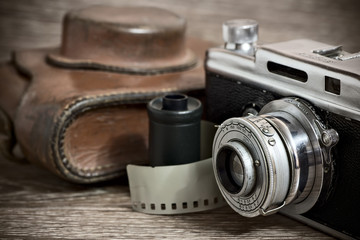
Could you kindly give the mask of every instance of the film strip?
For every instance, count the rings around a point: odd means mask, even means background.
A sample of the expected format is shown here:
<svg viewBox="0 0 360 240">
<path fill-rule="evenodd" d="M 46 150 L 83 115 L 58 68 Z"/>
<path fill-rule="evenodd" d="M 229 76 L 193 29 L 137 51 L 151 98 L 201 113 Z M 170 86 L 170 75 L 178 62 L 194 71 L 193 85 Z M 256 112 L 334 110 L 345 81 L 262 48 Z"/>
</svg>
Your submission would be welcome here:
<svg viewBox="0 0 360 240">
<path fill-rule="evenodd" d="M 132 206 L 135 211 L 151 214 L 178 214 L 196 212 L 218 208 L 227 205 L 218 188 L 213 171 L 211 158 L 207 158 L 211 155 L 211 149 L 215 128 L 213 124 L 206 122 L 201 122 L 201 155 L 203 160 L 197 162 L 186 164 L 167 166 L 161 166 L 157 167 L 130 165 L 127 166 Z"/>
<path fill-rule="evenodd" d="M 141 212 L 152 214 L 177 214 L 201 211 L 212 209 L 226 205 L 225 201 L 218 189 L 213 172 L 212 167 L 211 158 L 193 163 L 173 166 L 155 167 L 150 167 L 130 165 L 127 168 L 129 180 L 132 205 L 134 210 Z"/>
</svg>

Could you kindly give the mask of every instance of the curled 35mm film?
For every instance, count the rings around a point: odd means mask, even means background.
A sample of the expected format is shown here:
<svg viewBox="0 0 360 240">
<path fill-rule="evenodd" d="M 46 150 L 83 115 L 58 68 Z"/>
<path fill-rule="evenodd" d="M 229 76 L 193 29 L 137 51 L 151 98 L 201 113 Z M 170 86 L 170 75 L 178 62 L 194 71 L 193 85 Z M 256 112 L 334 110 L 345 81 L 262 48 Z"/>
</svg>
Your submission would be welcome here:
<svg viewBox="0 0 360 240">
<path fill-rule="evenodd" d="M 226 205 L 226 204 L 217 186 L 213 171 L 211 158 L 208 158 L 211 154 L 212 141 L 215 130 L 214 124 L 202 121 L 201 124 L 201 159 L 206 159 L 201 161 L 185 164 L 153 167 L 149 166 L 144 166 L 128 165 L 127 167 L 132 205 L 135 211 L 151 214 L 178 214 L 202 211 L 217 208 Z"/>
</svg>

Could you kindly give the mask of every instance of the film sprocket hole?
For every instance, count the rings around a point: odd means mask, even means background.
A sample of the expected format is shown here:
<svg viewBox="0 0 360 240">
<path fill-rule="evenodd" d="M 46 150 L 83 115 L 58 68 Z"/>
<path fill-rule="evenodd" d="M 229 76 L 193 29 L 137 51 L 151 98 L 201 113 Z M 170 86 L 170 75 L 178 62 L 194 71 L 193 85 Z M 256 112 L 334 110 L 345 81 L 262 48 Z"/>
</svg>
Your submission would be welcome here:
<svg viewBox="0 0 360 240">
<path fill-rule="evenodd" d="M 360 54 L 351 54 L 343 51 L 341 46 L 335 46 L 304 39 L 257 46 L 258 24 L 253 20 L 231 20 L 223 24 L 223 35 L 225 42 L 224 48 L 212 48 L 208 50 L 205 64 L 206 72 L 206 114 L 208 119 L 220 125 L 215 136 L 213 146 L 213 164 L 216 180 L 221 191 L 228 204 L 238 213 L 247 217 L 272 214 L 279 211 L 327 231 L 336 236 L 360 238 L 359 220 L 360 182 L 359 176 L 360 168 L 360 113 L 359 97 L 360 91 Z"/>
</svg>

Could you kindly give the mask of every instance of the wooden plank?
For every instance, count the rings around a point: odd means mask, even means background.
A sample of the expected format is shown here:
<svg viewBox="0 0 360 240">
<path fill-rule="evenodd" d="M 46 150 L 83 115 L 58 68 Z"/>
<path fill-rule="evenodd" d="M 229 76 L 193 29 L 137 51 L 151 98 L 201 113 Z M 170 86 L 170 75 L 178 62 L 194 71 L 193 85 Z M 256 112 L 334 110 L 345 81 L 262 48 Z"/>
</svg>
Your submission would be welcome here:
<svg viewBox="0 0 360 240">
<path fill-rule="evenodd" d="M 109 238 L 113 239 L 162 238 L 168 239 L 187 238 L 209 239 L 214 238 L 237 239 L 300 239 L 332 239 L 332 238 L 307 226 L 277 214 L 269 217 L 247 218 L 242 217 L 228 207 L 206 212 L 182 215 L 167 216 L 148 215 L 132 211 L 126 176 L 110 183 L 89 186 L 77 185 L 68 183 L 44 170 L 32 165 L 13 163 L 0 159 L 0 238 L 19 238 L 50 239 L 54 238 L 67 239 L 100 239 Z"/>
</svg>

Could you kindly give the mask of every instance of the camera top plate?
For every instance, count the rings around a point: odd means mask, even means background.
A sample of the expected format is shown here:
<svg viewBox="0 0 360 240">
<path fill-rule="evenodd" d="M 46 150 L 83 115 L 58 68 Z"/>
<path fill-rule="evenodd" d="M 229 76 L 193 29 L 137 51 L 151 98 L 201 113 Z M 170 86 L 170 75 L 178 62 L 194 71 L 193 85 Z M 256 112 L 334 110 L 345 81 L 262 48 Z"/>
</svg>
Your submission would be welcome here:
<svg viewBox="0 0 360 240">
<path fill-rule="evenodd" d="M 360 86 L 360 55 L 352 55 L 344 52 L 338 47 L 306 39 L 299 39 L 290 41 L 264 45 L 256 47 L 255 55 L 246 55 L 236 50 L 231 50 L 223 48 L 212 48 L 207 51 L 205 65 L 206 71 L 215 72 L 221 74 L 235 80 L 238 84 L 244 84 L 280 95 L 286 97 L 294 96 L 306 99 L 314 105 L 330 112 L 343 116 L 347 119 L 354 119 L 360 121 L 360 106 L 359 102 Z M 333 55 L 326 55 L 329 53 L 336 53 L 337 57 Z"/>
</svg>

